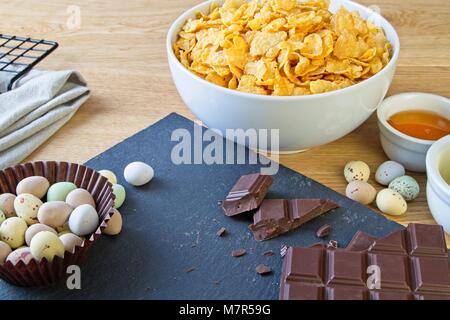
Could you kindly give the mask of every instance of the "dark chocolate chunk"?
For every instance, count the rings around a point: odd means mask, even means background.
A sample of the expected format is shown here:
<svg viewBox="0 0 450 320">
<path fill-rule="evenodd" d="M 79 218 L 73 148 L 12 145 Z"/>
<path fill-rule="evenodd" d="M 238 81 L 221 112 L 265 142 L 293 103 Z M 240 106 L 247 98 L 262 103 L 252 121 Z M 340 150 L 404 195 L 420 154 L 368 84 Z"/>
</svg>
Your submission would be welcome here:
<svg viewBox="0 0 450 320">
<path fill-rule="evenodd" d="M 187 273 L 189 273 L 195 270 L 195 268 L 193 267 L 189 267 L 191 268 L 188 268 L 184 271 Z"/>
<path fill-rule="evenodd" d="M 233 250 L 231 254 L 231 256 L 236 257 L 240 257 L 246 254 L 246 250 L 244 249 L 235 249 L 237 250 Z"/>
<path fill-rule="evenodd" d="M 309 221 L 339 206 L 331 200 L 311 199 L 296 199 L 292 200 L 278 199 L 265 199 L 262 203 L 260 207 L 253 217 L 254 222 L 249 227 L 252 231 L 256 240 L 261 241 L 270 239 L 292 230 Z"/>
<path fill-rule="evenodd" d="M 322 238 L 323 238 L 329 235 L 331 230 L 331 226 L 329 224 L 325 224 L 317 230 L 316 235 L 317 237 Z"/>
<path fill-rule="evenodd" d="M 327 248 L 323 246 L 315 246 L 307 248 L 297 247 L 289 247 L 283 260 L 282 275 L 280 289 L 280 299 L 335 300 L 365 300 L 370 299 L 374 300 L 397 299 L 407 300 L 438 299 L 450 300 L 450 268 L 448 263 L 447 250 L 442 227 L 435 225 L 428 225 L 410 224 L 407 229 L 399 230 L 383 238 L 376 240 L 367 246 L 368 235 L 361 233 L 351 241 L 356 245 L 351 248 L 368 247 L 362 250 L 355 250 Z M 380 274 L 379 282 L 367 283 L 372 273 L 367 271 L 368 266 L 379 266 Z M 364 240 L 360 244 L 358 239 Z"/>
<path fill-rule="evenodd" d="M 266 251 L 262 254 L 265 256 L 272 256 L 273 255 L 273 251 L 271 250 L 267 250 L 269 251 Z"/>
<path fill-rule="evenodd" d="M 216 234 L 219 238 L 220 237 L 224 236 L 226 233 L 226 228 L 222 227 L 216 232 Z"/>
<path fill-rule="evenodd" d="M 228 194 L 222 205 L 224 211 L 226 216 L 233 216 L 241 213 L 250 211 L 258 208 L 268 191 L 268 190 L 272 183 L 272 177 L 267 175 L 262 175 L 256 172 L 255 174 L 245 175 L 240 178 Z"/>
<path fill-rule="evenodd" d="M 376 238 L 369 235 L 361 231 L 357 231 L 350 242 L 349 243 L 346 248 L 346 250 L 353 251 L 362 251 L 366 250 L 375 242 Z"/>
<path fill-rule="evenodd" d="M 272 272 L 272 269 L 269 267 L 263 264 L 261 264 L 257 266 L 255 270 L 258 274 L 263 275 L 264 275 L 268 274 Z"/>
</svg>

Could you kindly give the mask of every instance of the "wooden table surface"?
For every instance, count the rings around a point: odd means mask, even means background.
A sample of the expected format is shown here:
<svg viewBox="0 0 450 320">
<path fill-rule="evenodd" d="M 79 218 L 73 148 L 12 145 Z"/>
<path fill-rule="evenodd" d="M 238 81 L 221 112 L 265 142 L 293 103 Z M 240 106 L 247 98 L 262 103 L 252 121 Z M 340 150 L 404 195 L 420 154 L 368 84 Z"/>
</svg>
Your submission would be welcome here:
<svg viewBox="0 0 450 320">
<path fill-rule="evenodd" d="M 92 96 L 67 125 L 30 156 L 28 160 L 57 159 L 81 163 L 146 127 L 171 112 L 177 112 L 190 118 L 194 117 L 180 99 L 172 82 L 166 59 L 165 46 L 165 36 L 171 22 L 184 11 L 202 0 L 28 0 L 11 0 L 2 2 L 0 10 L 0 33 L 35 37 L 59 41 L 60 47 L 39 67 L 49 69 L 76 69 L 86 77 L 92 90 Z M 401 52 L 396 74 L 388 95 L 410 91 L 421 91 L 450 96 L 450 0 L 413 0 L 409 1 L 387 0 L 360 0 L 364 5 L 376 4 L 398 32 L 401 40 Z M 346 182 L 342 174 L 345 163 L 350 160 L 364 160 L 374 172 L 378 165 L 387 159 L 380 146 L 375 115 L 351 134 L 335 142 L 299 154 L 282 156 L 279 161 L 284 165 L 302 173 L 341 193 L 345 193 Z M 407 213 L 395 220 L 403 224 L 411 222 L 434 223 L 429 211 L 424 193 L 426 178 L 424 174 L 410 173 L 419 181 L 421 189 L 420 197 L 410 204 Z M 74 29 L 70 14 L 79 10 L 81 14 L 80 27 Z M 381 189 L 372 179 L 373 185 Z"/>
</svg>

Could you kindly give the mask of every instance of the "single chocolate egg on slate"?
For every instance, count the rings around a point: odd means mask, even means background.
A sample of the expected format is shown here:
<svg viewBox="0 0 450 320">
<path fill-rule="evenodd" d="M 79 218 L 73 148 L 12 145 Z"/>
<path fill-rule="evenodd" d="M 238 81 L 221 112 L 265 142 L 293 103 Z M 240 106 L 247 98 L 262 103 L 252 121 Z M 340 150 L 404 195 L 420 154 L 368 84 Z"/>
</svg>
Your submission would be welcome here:
<svg viewBox="0 0 450 320">
<path fill-rule="evenodd" d="M 373 202 L 375 198 L 377 193 L 375 188 L 367 182 L 355 180 L 349 183 L 346 188 L 346 196 L 351 199 L 360 203 L 367 205 Z"/>
<path fill-rule="evenodd" d="M 68 204 L 63 201 L 50 201 L 52 202 L 47 202 L 42 205 L 39 209 L 37 217 L 40 223 L 47 225 L 54 228 L 61 227 L 66 223 L 73 209 Z"/>
<path fill-rule="evenodd" d="M 114 209 L 114 213 L 109 221 L 108 220 L 107 226 L 103 231 L 104 234 L 109 235 L 116 235 L 120 233 L 122 228 L 122 217 L 120 213 L 117 209 Z"/>
<path fill-rule="evenodd" d="M 127 182 L 132 185 L 137 186 L 141 186 L 149 182 L 154 176 L 154 171 L 152 167 L 147 164 L 143 162 L 138 161 L 128 164 L 124 170 L 124 177 Z"/>
<path fill-rule="evenodd" d="M 16 216 L 16 213 L 14 207 L 14 203 L 16 196 L 16 195 L 9 193 L 5 193 L 0 195 L 0 208 L 5 214 L 7 218 L 11 217 Z"/>
<path fill-rule="evenodd" d="M 79 236 L 84 236 L 94 232 L 97 228 L 99 224 L 99 219 L 96 209 L 89 205 L 81 205 L 73 210 L 73 211 L 69 218 L 69 227 L 71 232 Z"/>
<path fill-rule="evenodd" d="M 94 199 L 90 193 L 86 190 L 81 188 L 77 188 L 69 193 L 66 198 L 66 203 L 72 207 L 73 208 L 75 208 L 83 204 L 88 204 L 94 207 L 95 207 L 95 203 Z"/>
<path fill-rule="evenodd" d="M 117 182 L 117 178 L 116 176 L 112 171 L 108 170 L 102 170 L 98 171 L 101 175 L 108 179 L 108 181 L 112 184 L 116 184 Z"/>
<path fill-rule="evenodd" d="M 345 179 L 349 182 L 357 180 L 359 181 L 363 181 L 367 182 L 369 178 L 370 174 L 370 169 L 368 165 L 364 162 L 362 161 L 350 161 L 345 165 L 344 172 Z"/>
<path fill-rule="evenodd" d="M 30 245 L 30 249 L 32 254 L 35 259 L 39 261 L 45 257 L 48 261 L 52 261 L 55 256 L 60 256 L 62 259 L 64 256 L 64 246 L 62 242 L 57 235 L 51 232 L 47 231 L 41 231 L 35 235 L 31 241 Z"/>
<path fill-rule="evenodd" d="M 65 201 L 68 194 L 72 191 L 76 189 L 77 189 L 77 187 L 74 183 L 68 182 L 59 182 L 50 186 L 47 193 L 47 201 Z"/>
<path fill-rule="evenodd" d="M 55 230 L 49 226 L 46 225 L 41 223 L 37 223 L 30 226 L 28 228 L 25 233 L 25 241 L 28 246 L 30 246 L 31 241 L 34 236 L 38 233 L 42 231 L 48 231 L 54 233 L 55 235 L 57 234 Z"/>
<path fill-rule="evenodd" d="M 2 212 L 4 211 L 0 209 L 0 226 L 2 222 L 6 220 L 6 216 L 4 212 Z"/>
<path fill-rule="evenodd" d="M 84 239 L 74 234 L 69 232 L 70 233 L 66 233 L 60 236 L 59 237 L 63 244 L 66 252 L 67 251 L 73 253 L 76 246 L 81 246 L 84 240 Z"/>
<path fill-rule="evenodd" d="M 25 233 L 27 229 L 27 223 L 22 219 L 18 217 L 7 218 L 0 226 L 0 240 L 5 242 L 13 249 L 20 247 L 25 243 Z"/>
<path fill-rule="evenodd" d="M 115 183 L 112 187 L 112 191 L 115 196 L 114 207 L 115 208 L 117 209 L 121 207 L 124 202 L 126 197 L 126 193 L 125 189 L 122 185 L 116 184 Z"/>
<path fill-rule="evenodd" d="M 44 177 L 40 176 L 31 176 L 24 179 L 19 182 L 16 188 L 16 193 L 19 194 L 31 194 L 41 199 L 45 196 L 50 185 L 49 181 Z"/>
<path fill-rule="evenodd" d="M 11 262 L 14 266 L 18 264 L 22 260 L 26 266 L 34 257 L 31 253 L 31 252 L 29 247 L 21 247 L 11 252 L 5 260 Z"/>
<path fill-rule="evenodd" d="M 6 260 L 6 259 L 8 256 L 12 251 L 11 247 L 5 242 L 4 241 L 0 241 L 0 265 L 3 265 Z"/>
<path fill-rule="evenodd" d="M 387 188 L 382 190 L 377 194 L 376 201 L 377 206 L 379 210 L 386 214 L 393 215 L 397 216 L 405 213 L 407 209 L 407 204 L 403 197 L 397 192 L 391 189 Z"/>
<path fill-rule="evenodd" d="M 378 168 L 375 174 L 375 180 L 382 185 L 387 185 L 396 178 L 404 175 L 405 173 L 405 168 L 400 164 L 394 161 L 384 161 Z"/>
<path fill-rule="evenodd" d="M 409 176 L 406 175 L 395 178 L 389 185 L 389 188 L 396 191 L 401 194 L 406 201 L 411 201 L 417 198 L 420 192 L 420 187 L 417 181 L 413 178 Z"/>
<path fill-rule="evenodd" d="M 33 224 L 38 223 L 38 217 L 37 219 L 38 212 L 43 203 L 39 198 L 31 194 L 21 194 L 16 197 L 14 202 L 14 206 L 16 213 L 18 217 L 23 219 L 29 225 Z"/>
</svg>

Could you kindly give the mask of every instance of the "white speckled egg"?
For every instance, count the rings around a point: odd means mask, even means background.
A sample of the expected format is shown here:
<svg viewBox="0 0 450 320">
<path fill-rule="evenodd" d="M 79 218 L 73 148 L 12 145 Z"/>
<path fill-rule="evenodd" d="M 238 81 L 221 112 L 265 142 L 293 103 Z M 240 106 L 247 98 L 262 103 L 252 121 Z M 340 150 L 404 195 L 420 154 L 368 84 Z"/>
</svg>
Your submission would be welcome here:
<svg viewBox="0 0 450 320">
<path fill-rule="evenodd" d="M 99 172 L 102 176 L 106 177 L 111 184 L 117 184 L 117 178 L 115 174 L 112 171 L 108 170 L 100 170 Z"/>
<path fill-rule="evenodd" d="M 64 257 L 64 246 L 62 242 L 57 235 L 51 232 L 47 231 L 41 231 L 35 235 L 31 241 L 30 245 L 30 249 L 32 254 L 34 258 L 40 261 L 42 258 L 46 258 L 48 261 L 52 261 L 55 256 Z"/>
<path fill-rule="evenodd" d="M 90 193 L 86 190 L 81 188 L 79 188 L 72 191 L 67 195 L 66 199 L 66 203 L 72 207 L 73 208 L 75 208 L 83 204 L 88 204 L 94 207 L 95 207 L 95 203 L 94 199 Z"/>
<path fill-rule="evenodd" d="M 137 161 L 132 163 L 128 164 L 124 170 L 124 177 L 127 182 L 132 185 L 137 186 L 141 186 L 149 182 L 154 176 L 154 171 L 152 167 L 145 163 Z"/>
<path fill-rule="evenodd" d="M 6 242 L 0 241 L 0 265 L 3 265 L 5 261 L 8 256 L 12 251 L 11 248 Z"/>
<path fill-rule="evenodd" d="M 370 174 L 370 169 L 368 165 L 364 162 L 362 161 L 350 161 L 345 165 L 344 172 L 345 179 L 349 182 L 357 180 L 359 181 L 363 181 L 367 182 L 369 178 Z"/>
<path fill-rule="evenodd" d="M 32 255 L 29 247 L 21 247 L 11 252 L 5 260 L 11 262 L 14 266 L 21 261 L 23 261 L 26 266 L 34 257 Z"/>
<path fill-rule="evenodd" d="M 356 180 L 351 182 L 347 185 L 346 192 L 346 196 L 351 199 L 365 205 L 369 204 L 373 202 L 377 194 L 376 190 L 373 186 L 368 183 L 363 181 Z"/>
<path fill-rule="evenodd" d="M 97 228 L 99 224 L 99 218 L 95 208 L 89 205 L 82 205 L 76 208 L 75 208 L 69 218 L 69 227 L 71 232 L 79 236 L 84 236 L 94 232 Z"/>
<path fill-rule="evenodd" d="M 39 222 L 37 216 L 39 209 L 43 204 L 41 200 L 37 197 L 31 194 L 21 194 L 16 197 L 14 202 L 14 206 L 16 213 L 18 217 L 23 219 L 29 225 L 34 224 Z"/>
<path fill-rule="evenodd" d="M 6 220 L 6 216 L 4 212 L 0 209 L 0 226 L 2 222 Z"/>
<path fill-rule="evenodd" d="M 25 221 L 18 217 L 12 217 L 7 219 L 1 224 L 0 229 L 0 240 L 5 242 L 13 249 L 17 248 L 23 245 L 25 241 L 25 233 L 27 229 L 27 225 Z"/>
<path fill-rule="evenodd" d="M 5 193 L 0 195 L 0 209 L 3 211 L 7 218 L 11 217 L 16 216 L 15 210 L 14 207 L 14 201 L 16 197 L 16 195 L 9 193 Z"/>
<path fill-rule="evenodd" d="M 406 201 L 411 201 L 417 198 L 419 194 L 420 190 L 420 188 L 418 182 L 413 178 L 409 176 L 406 175 L 395 178 L 389 185 L 389 188 L 396 191 L 401 194 Z"/>
<path fill-rule="evenodd" d="M 407 203 L 399 193 L 391 189 L 387 188 L 382 190 L 377 194 L 376 201 L 377 206 L 379 210 L 386 214 L 393 215 L 397 215 L 395 216 L 401 215 L 405 213 L 407 209 Z"/>
<path fill-rule="evenodd" d="M 111 235 L 116 235 L 120 233 L 122 228 L 122 217 L 120 213 L 117 209 L 114 209 L 114 213 L 109 221 L 108 220 L 107 226 L 103 231 L 104 234 Z"/>
<path fill-rule="evenodd" d="M 30 246 L 31 241 L 34 236 L 38 233 L 42 231 L 48 231 L 54 233 L 55 235 L 57 234 L 55 230 L 52 228 L 46 225 L 39 223 L 29 226 L 25 233 L 25 241 L 28 246 Z"/>
<path fill-rule="evenodd" d="M 405 174 L 405 168 L 400 164 L 394 161 L 386 161 L 381 164 L 378 168 L 375 174 L 375 180 L 382 185 L 387 185 L 396 178 Z"/>
<path fill-rule="evenodd" d="M 84 240 L 84 239 L 72 233 L 65 233 L 59 237 L 63 244 L 66 252 L 67 251 L 73 253 L 76 246 L 81 246 Z"/>
<path fill-rule="evenodd" d="M 39 176 L 31 176 L 24 179 L 19 182 L 16 188 L 16 194 L 31 194 L 41 199 L 45 196 L 50 185 L 49 181 L 45 177 Z"/>
</svg>

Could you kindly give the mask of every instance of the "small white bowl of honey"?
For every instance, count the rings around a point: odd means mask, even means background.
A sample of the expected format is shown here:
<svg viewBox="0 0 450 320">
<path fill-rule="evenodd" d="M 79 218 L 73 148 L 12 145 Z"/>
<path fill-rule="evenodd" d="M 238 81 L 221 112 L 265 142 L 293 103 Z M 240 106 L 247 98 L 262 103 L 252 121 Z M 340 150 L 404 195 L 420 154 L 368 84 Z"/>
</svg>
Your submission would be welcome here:
<svg viewBox="0 0 450 320">
<path fill-rule="evenodd" d="M 425 93 L 413 92 L 395 95 L 385 99 L 377 110 L 378 124 L 380 131 L 380 138 L 381 144 L 387 156 L 392 160 L 399 162 L 408 170 L 419 172 L 426 172 L 426 155 L 428 150 L 434 142 L 445 136 L 450 135 L 450 99 L 441 96 Z"/>
</svg>

